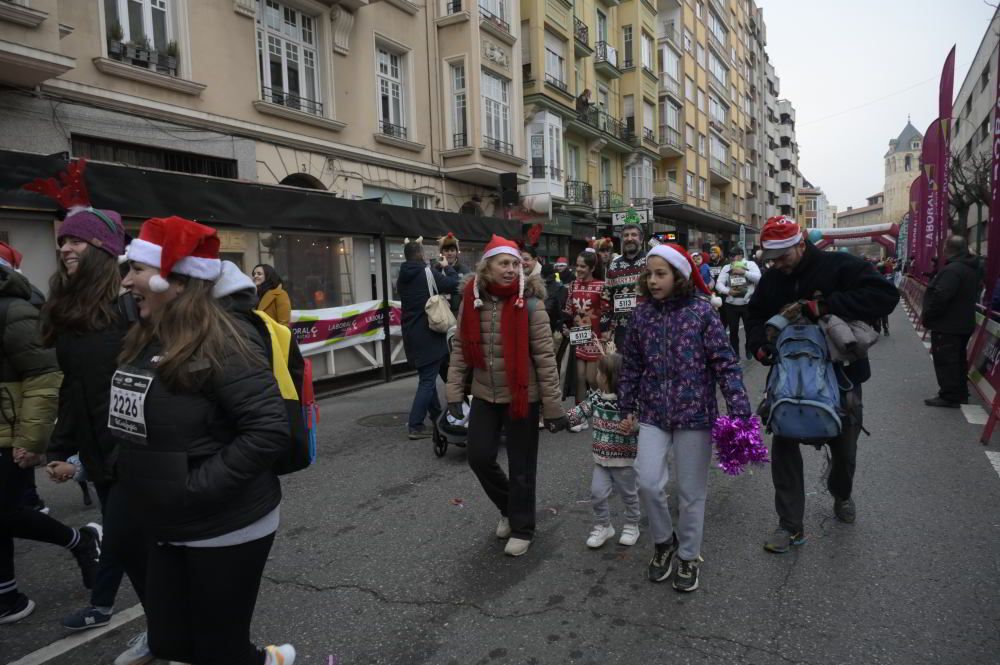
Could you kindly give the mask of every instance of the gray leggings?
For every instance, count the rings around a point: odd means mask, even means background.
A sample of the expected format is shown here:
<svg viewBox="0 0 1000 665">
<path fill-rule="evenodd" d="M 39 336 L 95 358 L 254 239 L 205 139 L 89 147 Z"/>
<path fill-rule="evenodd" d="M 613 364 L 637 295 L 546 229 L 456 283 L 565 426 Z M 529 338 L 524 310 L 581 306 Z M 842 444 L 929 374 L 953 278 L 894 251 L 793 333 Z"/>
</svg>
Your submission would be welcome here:
<svg viewBox="0 0 1000 665">
<path fill-rule="evenodd" d="M 611 518 L 608 500 L 613 490 L 617 490 L 625 506 L 625 522 L 629 524 L 638 524 L 640 517 L 640 512 L 636 473 L 634 467 L 606 467 L 595 463 L 592 480 L 591 501 L 596 524 L 607 526 L 611 525 Z"/>
<path fill-rule="evenodd" d="M 710 430 L 676 430 L 668 432 L 641 422 L 638 437 L 638 452 L 635 464 L 641 498 L 648 517 L 654 542 L 658 544 L 670 541 L 674 528 L 667 498 L 666 488 L 669 480 L 668 453 L 673 448 L 679 498 L 677 534 L 679 542 L 678 556 L 685 560 L 694 560 L 700 555 L 703 533 L 708 470 L 712 455 Z"/>
</svg>

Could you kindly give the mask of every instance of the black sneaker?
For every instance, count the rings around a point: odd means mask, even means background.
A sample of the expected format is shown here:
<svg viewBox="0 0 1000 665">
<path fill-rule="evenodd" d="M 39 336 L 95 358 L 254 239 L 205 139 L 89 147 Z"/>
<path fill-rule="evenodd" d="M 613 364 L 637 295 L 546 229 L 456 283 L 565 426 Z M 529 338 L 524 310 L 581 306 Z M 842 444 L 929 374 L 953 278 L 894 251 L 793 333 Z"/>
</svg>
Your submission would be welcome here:
<svg viewBox="0 0 1000 665">
<path fill-rule="evenodd" d="M 416 429 L 408 429 L 408 438 L 411 440 L 416 440 L 428 438 L 432 435 L 431 431 L 425 428 L 420 428 Z"/>
<path fill-rule="evenodd" d="M 73 631 L 80 631 L 103 626 L 109 623 L 112 616 L 111 612 L 105 613 L 93 606 L 89 606 L 63 618 L 61 623 L 66 628 Z"/>
<path fill-rule="evenodd" d="M 678 548 L 678 539 L 674 533 L 670 542 L 655 545 L 654 554 L 648 566 L 648 576 L 650 581 L 655 582 L 661 582 L 667 579 L 673 571 L 673 560 Z"/>
<path fill-rule="evenodd" d="M 101 525 L 94 523 L 90 523 L 79 529 L 80 539 L 76 546 L 71 550 L 80 568 L 84 586 L 87 590 L 92 589 L 96 575 L 101 551 L 101 543 L 103 532 Z"/>
<path fill-rule="evenodd" d="M 800 531 L 792 532 L 782 527 L 778 527 L 764 545 L 764 549 L 773 553 L 787 553 L 791 546 L 798 546 L 803 544 L 806 540 L 805 535 Z"/>
<path fill-rule="evenodd" d="M 925 405 L 934 407 L 953 408 L 961 408 L 959 403 L 944 399 L 940 397 L 935 397 L 924 400 Z"/>
<path fill-rule="evenodd" d="M 22 593 L 17 593 L 12 603 L 8 605 L 0 605 L 0 624 L 7 624 L 16 622 L 26 617 L 32 613 L 35 608 L 35 603 Z"/>
<path fill-rule="evenodd" d="M 853 499 L 849 498 L 844 500 L 835 499 L 834 504 L 834 511 L 836 518 L 842 522 L 850 524 L 855 522 L 856 518 L 856 508 Z"/>
<path fill-rule="evenodd" d="M 678 559 L 679 563 L 677 573 L 673 581 L 672 585 L 675 590 L 681 592 L 692 592 L 698 588 L 699 580 L 699 565 L 701 561 L 701 556 L 697 560 L 690 561 Z"/>
</svg>

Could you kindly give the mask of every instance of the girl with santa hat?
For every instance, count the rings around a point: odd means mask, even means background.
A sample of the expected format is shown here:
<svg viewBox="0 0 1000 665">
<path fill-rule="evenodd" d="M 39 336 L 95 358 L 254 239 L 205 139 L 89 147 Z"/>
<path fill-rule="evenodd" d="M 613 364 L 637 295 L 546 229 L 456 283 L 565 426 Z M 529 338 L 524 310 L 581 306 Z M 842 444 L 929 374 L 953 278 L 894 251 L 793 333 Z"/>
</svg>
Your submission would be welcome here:
<svg viewBox="0 0 1000 665">
<path fill-rule="evenodd" d="M 673 588 L 685 592 L 697 590 L 709 464 L 712 456 L 712 429 L 718 416 L 715 383 L 721 388 L 730 415 L 749 422 L 751 410 L 738 361 L 721 321 L 708 299 L 710 293 L 688 252 L 675 244 L 662 244 L 651 249 L 637 287 L 643 299 L 633 312 L 623 350 L 623 364 L 618 390 L 620 413 L 635 415 L 639 420 L 638 451 L 635 463 L 641 497 L 656 547 L 648 567 L 648 578 L 655 583 L 669 579 L 677 562 Z M 679 499 L 679 520 L 675 530 L 667 500 L 666 487 L 670 477 L 667 460 L 671 448 L 674 452 L 675 473 Z"/>
<path fill-rule="evenodd" d="M 137 302 L 139 324 L 129 329 L 111 385 L 109 427 L 121 441 L 118 465 L 121 483 L 143 520 L 149 539 L 145 600 L 149 646 L 156 658 L 199 664 L 294 665 L 295 649 L 288 645 L 259 648 L 250 641 L 249 631 L 263 571 L 280 519 L 281 486 L 273 468 L 292 443 L 282 395 L 267 361 L 263 340 L 249 322 L 227 314 L 212 293 L 222 271 L 216 230 L 179 217 L 148 219 L 126 251 L 131 270 L 122 282 Z"/>
</svg>

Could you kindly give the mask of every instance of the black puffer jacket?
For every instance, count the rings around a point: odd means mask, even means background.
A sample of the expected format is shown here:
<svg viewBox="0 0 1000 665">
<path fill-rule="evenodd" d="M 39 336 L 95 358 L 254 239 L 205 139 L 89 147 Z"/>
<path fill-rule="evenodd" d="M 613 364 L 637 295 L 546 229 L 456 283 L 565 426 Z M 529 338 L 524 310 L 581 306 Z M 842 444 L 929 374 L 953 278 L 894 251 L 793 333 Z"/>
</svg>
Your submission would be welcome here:
<svg viewBox="0 0 1000 665">
<path fill-rule="evenodd" d="M 118 440 L 107 427 L 111 379 L 117 368 L 119 355 L 128 326 L 124 312 L 119 302 L 117 320 L 105 330 L 83 333 L 63 332 L 58 334 L 55 343 L 56 356 L 64 377 L 59 393 L 58 419 L 49 444 L 48 455 L 50 459 L 66 460 L 70 455 L 79 454 L 89 480 L 96 483 L 112 482 L 114 478 L 114 466 L 118 453 Z"/>
<path fill-rule="evenodd" d="M 978 258 L 968 253 L 950 259 L 929 284 L 924 296 L 922 314 L 923 323 L 929 330 L 940 333 L 959 335 L 969 335 L 975 330 L 975 308 L 980 282 L 980 267 Z"/>
<path fill-rule="evenodd" d="M 247 346 L 262 359 L 258 363 L 231 356 L 224 363 L 223 370 L 198 392 L 174 392 L 156 378 L 153 357 L 160 353 L 159 343 L 152 343 L 130 364 L 119 368 L 119 373 L 134 369 L 153 373 L 154 378 L 145 399 L 144 415 L 148 434 L 145 444 L 124 437 L 119 458 L 120 482 L 126 487 L 154 538 L 164 541 L 186 541 L 216 537 L 251 524 L 273 510 L 282 499 L 279 481 L 272 469 L 276 459 L 292 444 L 284 404 L 272 373 L 264 360 L 265 348 L 258 334 L 248 323 L 233 318 Z"/>
</svg>

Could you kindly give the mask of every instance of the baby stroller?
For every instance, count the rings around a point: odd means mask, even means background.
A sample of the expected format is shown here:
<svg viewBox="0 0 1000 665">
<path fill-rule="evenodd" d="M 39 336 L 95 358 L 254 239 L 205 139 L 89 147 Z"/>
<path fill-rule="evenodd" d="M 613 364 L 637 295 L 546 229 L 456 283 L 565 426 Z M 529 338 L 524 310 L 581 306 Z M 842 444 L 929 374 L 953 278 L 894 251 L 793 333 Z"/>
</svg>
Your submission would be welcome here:
<svg viewBox="0 0 1000 665">
<path fill-rule="evenodd" d="M 437 457 L 442 457 L 446 454 L 449 444 L 459 447 L 466 447 L 468 431 L 467 427 L 470 408 L 469 387 L 466 386 L 466 396 L 463 400 L 464 419 L 458 421 L 448 413 L 447 408 L 443 409 L 441 414 L 433 423 L 432 439 L 434 447 L 434 452 Z M 453 325 L 447 333 L 447 342 L 450 355 L 453 344 L 456 329 Z M 441 400 L 441 404 L 447 404 L 447 397 Z"/>
</svg>

